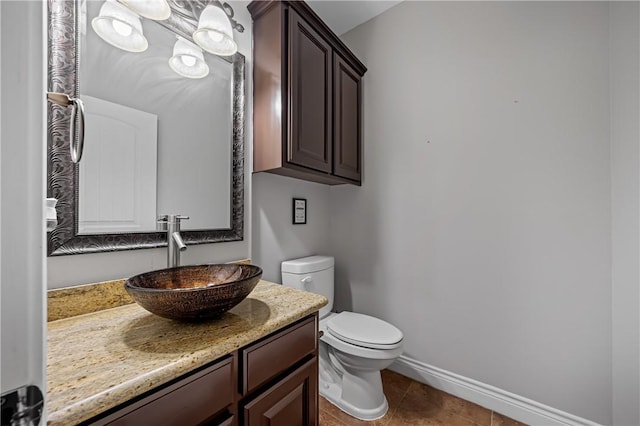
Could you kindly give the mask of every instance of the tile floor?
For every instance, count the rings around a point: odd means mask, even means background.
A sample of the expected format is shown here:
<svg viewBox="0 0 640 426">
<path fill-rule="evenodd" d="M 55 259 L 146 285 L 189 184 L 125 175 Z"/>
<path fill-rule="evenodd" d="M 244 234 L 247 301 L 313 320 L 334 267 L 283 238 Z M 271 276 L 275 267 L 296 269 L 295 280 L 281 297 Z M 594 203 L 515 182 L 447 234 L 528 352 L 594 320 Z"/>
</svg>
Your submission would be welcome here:
<svg viewBox="0 0 640 426">
<path fill-rule="evenodd" d="M 389 410 L 383 418 L 372 422 L 362 421 L 349 416 L 320 396 L 320 426 L 386 426 L 407 425 L 415 426 L 432 425 L 463 426 L 519 426 L 523 424 L 475 404 L 443 392 L 388 370 L 382 370 L 383 387 L 389 404 Z"/>
</svg>

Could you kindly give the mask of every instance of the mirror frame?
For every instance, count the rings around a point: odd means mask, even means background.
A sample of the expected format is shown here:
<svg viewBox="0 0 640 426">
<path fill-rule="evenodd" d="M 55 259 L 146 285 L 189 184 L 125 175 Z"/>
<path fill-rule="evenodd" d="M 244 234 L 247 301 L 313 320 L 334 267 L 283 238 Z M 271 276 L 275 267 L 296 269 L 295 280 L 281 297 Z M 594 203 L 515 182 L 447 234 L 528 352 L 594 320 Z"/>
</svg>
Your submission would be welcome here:
<svg viewBox="0 0 640 426">
<path fill-rule="evenodd" d="M 58 226 L 47 234 L 47 255 L 52 256 L 151 248 L 167 246 L 166 232 L 152 232 L 105 234 L 78 234 L 79 166 L 71 161 L 69 128 L 71 112 L 49 102 L 47 106 L 48 125 L 47 140 L 47 197 L 57 199 Z M 230 179 L 231 191 L 230 228 L 203 230 L 181 230 L 185 243 L 189 245 L 236 241 L 242 241 L 244 236 L 244 153 L 245 97 L 245 57 L 237 53 L 226 59 L 233 65 L 232 86 L 233 121 L 232 138 L 232 171 Z M 73 97 L 79 97 L 77 74 L 79 68 L 78 31 L 78 0 L 48 0 L 48 90 L 65 93 Z M 192 33 L 195 27 L 190 21 L 172 16 L 164 26 L 184 36 Z"/>
</svg>

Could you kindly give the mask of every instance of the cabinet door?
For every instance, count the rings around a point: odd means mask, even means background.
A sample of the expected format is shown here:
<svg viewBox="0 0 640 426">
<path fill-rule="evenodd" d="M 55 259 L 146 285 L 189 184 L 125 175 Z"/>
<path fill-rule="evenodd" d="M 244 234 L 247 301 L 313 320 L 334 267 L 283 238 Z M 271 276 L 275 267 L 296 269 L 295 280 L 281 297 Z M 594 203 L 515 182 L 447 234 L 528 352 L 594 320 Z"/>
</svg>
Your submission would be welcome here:
<svg viewBox="0 0 640 426">
<path fill-rule="evenodd" d="M 333 173 L 338 176 L 361 182 L 361 131 L 361 76 L 345 61 L 338 55 L 334 53 L 334 154 Z"/>
<path fill-rule="evenodd" d="M 245 406 L 244 411 L 244 426 L 260 426 L 264 425 L 275 426 L 316 426 L 318 422 L 318 380 L 317 357 L 315 357 L 267 390 Z"/>
<path fill-rule="evenodd" d="M 330 173 L 332 165 L 332 136 L 331 132 L 332 118 L 332 49 L 321 35 L 317 32 L 293 10 L 289 8 L 289 49 L 288 53 L 289 113 L 289 136 L 287 154 L 287 162 L 320 171 Z"/>
</svg>

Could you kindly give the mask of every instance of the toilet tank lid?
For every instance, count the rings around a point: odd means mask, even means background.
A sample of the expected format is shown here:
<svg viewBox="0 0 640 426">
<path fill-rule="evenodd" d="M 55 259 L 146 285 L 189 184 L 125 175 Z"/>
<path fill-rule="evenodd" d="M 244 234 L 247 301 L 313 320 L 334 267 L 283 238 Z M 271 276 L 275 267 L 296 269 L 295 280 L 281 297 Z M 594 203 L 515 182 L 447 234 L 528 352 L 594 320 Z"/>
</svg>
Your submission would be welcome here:
<svg viewBox="0 0 640 426">
<path fill-rule="evenodd" d="M 285 261 L 282 262 L 281 267 L 281 272 L 302 274 L 320 271 L 330 268 L 334 266 L 334 257 L 330 256 L 322 256 L 317 255 Z"/>
</svg>

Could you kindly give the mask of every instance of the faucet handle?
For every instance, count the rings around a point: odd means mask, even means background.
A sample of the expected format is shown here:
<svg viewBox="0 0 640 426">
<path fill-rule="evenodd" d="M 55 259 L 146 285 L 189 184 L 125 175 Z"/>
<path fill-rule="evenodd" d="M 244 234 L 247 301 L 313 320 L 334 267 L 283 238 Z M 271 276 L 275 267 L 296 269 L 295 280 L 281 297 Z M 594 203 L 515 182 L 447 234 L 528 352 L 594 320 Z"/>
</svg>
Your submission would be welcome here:
<svg viewBox="0 0 640 426">
<path fill-rule="evenodd" d="M 179 215 L 162 215 L 157 217 L 157 224 L 156 231 L 168 231 L 168 224 L 170 223 L 179 225 L 180 221 L 189 219 L 189 216 Z"/>
<path fill-rule="evenodd" d="M 168 227 L 168 215 L 162 215 L 157 218 L 157 222 L 156 229 L 158 231 L 167 231 Z"/>
</svg>

